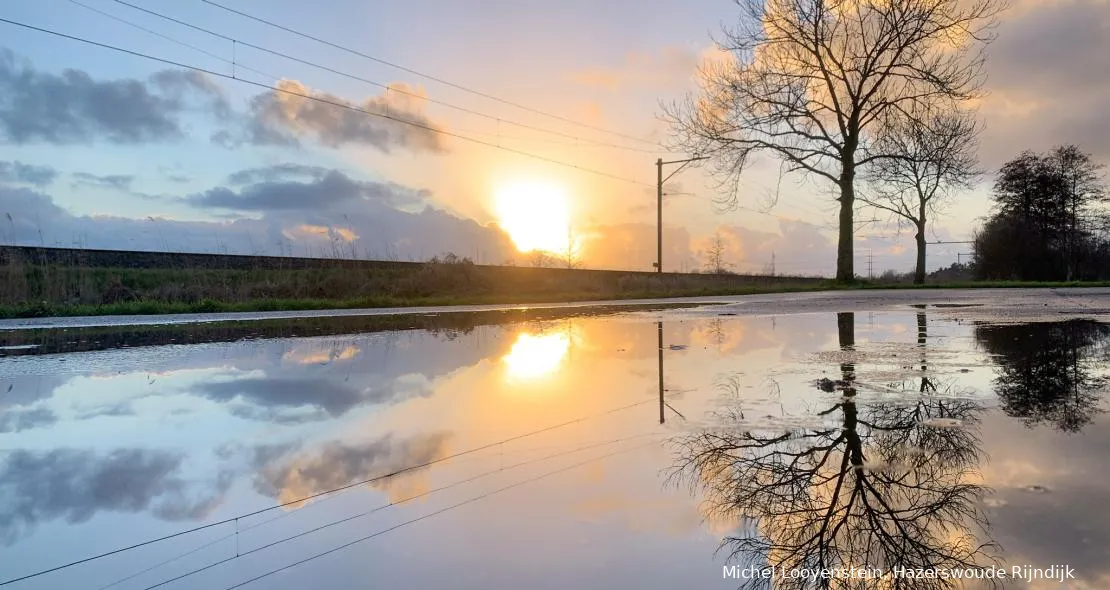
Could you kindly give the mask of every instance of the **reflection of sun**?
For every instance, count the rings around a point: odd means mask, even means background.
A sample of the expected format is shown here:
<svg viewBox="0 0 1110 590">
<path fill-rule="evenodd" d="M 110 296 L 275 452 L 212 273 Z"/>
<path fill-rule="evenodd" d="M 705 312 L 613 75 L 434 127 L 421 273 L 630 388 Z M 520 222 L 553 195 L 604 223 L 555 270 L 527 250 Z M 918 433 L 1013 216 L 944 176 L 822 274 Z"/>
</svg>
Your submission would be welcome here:
<svg viewBox="0 0 1110 590">
<path fill-rule="evenodd" d="M 567 250 L 570 233 L 570 206 L 567 194 L 555 186 L 540 183 L 512 184 L 497 192 L 496 207 L 499 224 L 506 230 L 519 250 L 523 252 L 538 250 L 559 253 Z"/>
<path fill-rule="evenodd" d="M 559 332 L 547 334 L 535 335 L 522 332 L 508 354 L 503 358 L 509 378 L 515 380 L 534 380 L 549 375 L 559 367 L 570 346 L 570 338 L 566 332 Z"/>
</svg>

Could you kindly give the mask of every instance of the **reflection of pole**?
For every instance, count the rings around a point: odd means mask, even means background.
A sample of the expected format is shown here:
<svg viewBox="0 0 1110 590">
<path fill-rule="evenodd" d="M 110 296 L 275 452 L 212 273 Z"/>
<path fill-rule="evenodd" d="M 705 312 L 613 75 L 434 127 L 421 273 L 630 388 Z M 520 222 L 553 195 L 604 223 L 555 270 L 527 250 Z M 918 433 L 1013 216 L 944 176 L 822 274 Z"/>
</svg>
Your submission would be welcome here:
<svg viewBox="0 0 1110 590">
<path fill-rule="evenodd" d="M 665 422 L 664 378 L 663 373 L 663 333 L 662 320 L 657 323 L 658 347 L 658 383 L 659 405 L 659 421 L 661 425 Z"/>
</svg>

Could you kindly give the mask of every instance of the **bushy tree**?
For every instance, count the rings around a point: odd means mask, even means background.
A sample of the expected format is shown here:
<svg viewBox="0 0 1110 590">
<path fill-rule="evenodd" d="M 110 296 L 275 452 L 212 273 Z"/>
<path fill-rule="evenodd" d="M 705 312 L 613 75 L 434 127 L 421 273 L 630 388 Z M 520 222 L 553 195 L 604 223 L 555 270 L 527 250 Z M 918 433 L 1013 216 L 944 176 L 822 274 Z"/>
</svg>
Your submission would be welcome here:
<svg viewBox="0 0 1110 590">
<path fill-rule="evenodd" d="M 994 185 L 995 208 L 991 216 L 974 237 L 977 275 L 982 278 L 1038 280 L 1072 280 L 1104 277 L 1109 261 L 1103 259 L 1107 246 L 1101 205 L 1107 200 L 1101 173 L 1102 166 L 1074 145 L 1059 146 L 1045 155 L 1027 151 L 1001 167 Z"/>
</svg>

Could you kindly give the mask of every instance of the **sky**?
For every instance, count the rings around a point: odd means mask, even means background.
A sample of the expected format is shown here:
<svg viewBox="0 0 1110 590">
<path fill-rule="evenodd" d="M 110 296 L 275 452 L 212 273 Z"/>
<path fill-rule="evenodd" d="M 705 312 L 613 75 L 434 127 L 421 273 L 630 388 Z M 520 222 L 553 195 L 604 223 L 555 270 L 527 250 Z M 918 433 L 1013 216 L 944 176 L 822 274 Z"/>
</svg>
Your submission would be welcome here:
<svg viewBox="0 0 1110 590">
<path fill-rule="evenodd" d="M 655 258 L 655 160 L 685 157 L 659 152 L 668 135 L 662 107 L 697 90 L 697 65 L 721 57 L 710 37 L 740 15 L 730 0 L 692 0 L 681 7 L 655 0 L 483 1 L 413 0 L 402 2 L 219 0 L 225 5 L 363 54 L 357 55 L 245 18 L 198 0 L 127 0 L 132 4 L 214 32 L 216 37 L 112 0 L 46 0 L 4 3 L 0 17 L 205 69 L 207 74 L 0 23 L 0 210 L 0 239 L 5 243 L 423 260 L 449 251 L 487 264 L 527 263 L 522 248 L 568 243 L 586 267 L 649 270 Z M 1110 1 L 1102 0 L 1013 0 L 989 49 L 980 159 L 987 172 L 1026 149 L 1042 151 L 1074 142 L 1101 162 L 1110 162 Z M 726 246 L 725 260 L 736 271 L 789 273 L 830 275 L 835 263 L 835 203 L 829 186 L 801 176 L 779 179 L 774 161 L 761 161 L 742 179 L 740 209 L 721 212 L 713 204 L 721 189 L 701 169 L 685 168 L 668 183 L 664 206 L 664 269 L 689 271 L 703 266 L 708 241 L 720 234 Z M 856 272 L 912 269 L 913 233 L 889 223 L 885 215 L 864 211 L 856 237 Z M 929 241 L 966 241 L 989 208 L 989 173 L 979 188 L 958 196 L 929 230 Z M 932 245 L 928 268 L 950 265 L 970 244 Z M 379 112 L 413 124 L 365 115 Z"/>
</svg>

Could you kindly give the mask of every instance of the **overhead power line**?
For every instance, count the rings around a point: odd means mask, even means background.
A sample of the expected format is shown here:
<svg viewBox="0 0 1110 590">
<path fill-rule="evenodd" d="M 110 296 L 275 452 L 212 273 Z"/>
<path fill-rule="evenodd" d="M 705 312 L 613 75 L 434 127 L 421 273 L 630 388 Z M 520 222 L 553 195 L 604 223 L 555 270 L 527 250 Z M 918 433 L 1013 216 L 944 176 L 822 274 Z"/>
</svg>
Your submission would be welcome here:
<svg viewBox="0 0 1110 590">
<path fill-rule="evenodd" d="M 245 47 L 380 88 L 387 91 L 425 101 L 502 124 L 605 147 L 651 154 L 664 153 L 663 150 L 653 150 L 609 143 L 581 137 L 576 135 L 508 119 L 486 113 L 427 96 L 336 69 L 329 66 L 235 38 L 123 0 L 112 0 L 116 3 L 153 16 L 212 36 Z M 75 0 L 68 0 L 72 3 L 105 16 L 177 43 L 177 40 Z M 235 61 L 219 58 L 226 63 L 269 77 L 275 77 L 269 74 L 249 68 Z M 185 45 L 211 56 L 215 55 L 190 45 Z"/>
<path fill-rule="evenodd" d="M 553 113 L 531 107 L 453 82 L 395 63 L 350 48 L 276 23 L 266 19 L 243 12 L 210 0 L 199 0 L 204 3 L 223 10 L 266 25 L 387 66 L 490 100 L 516 108 L 596 131 L 651 145 L 658 145 L 656 142 L 581 122 Z"/>
<path fill-rule="evenodd" d="M 107 49 L 177 67 L 182 68 L 284 94 L 310 100 L 374 117 L 382 118 L 445 136 L 565 167 L 591 174 L 637 185 L 651 187 L 651 184 L 595 169 L 586 167 L 541 155 L 437 128 L 426 124 L 385 113 L 374 112 L 352 105 L 223 73 L 128 49 L 8 19 L 0 18 L 0 22 L 94 46 Z"/>
</svg>

